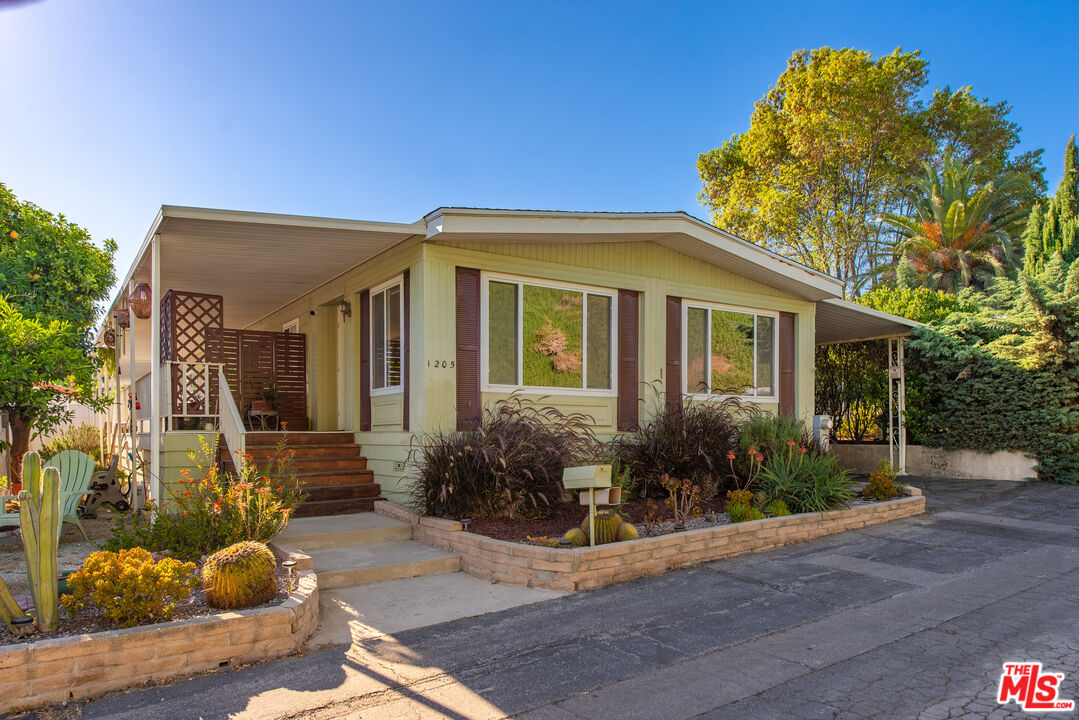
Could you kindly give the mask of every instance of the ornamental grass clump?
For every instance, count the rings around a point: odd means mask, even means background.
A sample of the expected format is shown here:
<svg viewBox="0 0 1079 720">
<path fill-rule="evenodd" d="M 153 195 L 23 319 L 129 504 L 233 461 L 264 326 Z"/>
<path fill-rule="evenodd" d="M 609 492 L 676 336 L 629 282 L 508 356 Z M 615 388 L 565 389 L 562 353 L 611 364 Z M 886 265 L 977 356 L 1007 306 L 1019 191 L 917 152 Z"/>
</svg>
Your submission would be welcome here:
<svg viewBox="0 0 1079 720">
<path fill-rule="evenodd" d="M 563 494 L 561 479 L 564 467 L 593 463 L 604 454 L 591 429 L 592 419 L 584 414 L 563 412 L 514 396 L 485 409 L 475 429 L 451 432 L 438 431 L 415 438 L 408 460 L 419 472 L 411 492 L 411 505 L 422 514 L 449 517 L 532 519 L 547 518 Z"/>
<path fill-rule="evenodd" d="M 71 593 L 62 596 L 61 601 L 67 611 L 75 616 L 93 606 L 98 608 L 105 617 L 127 627 L 145 623 L 171 620 L 178 604 L 189 596 L 192 589 L 199 584 L 195 563 L 185 563 L 172 558 L 154 559 L 149 551 L 141 548 L 131 548 L 117 552 L 99 551 L 89 555 L 79 570 L 68 577 L 67 582 Z"/>
<path fill-rule="evenodd" d="M 734 483 L 727 455 L 738 450 L 739 427 L 743 421 L 759 412 L 755 407 L 741 404 L 736 398 L 710 399 L 704 402 L 685 399 L 677 405 L 664 403 L 657 393 L 658 405 L 655 414 L 636 431 L 619 440 L 617 452 L 623 463 L 630 468 L 640 487 L 642 495 L 659 496 L 663 494 L 661 484 L 664 475 L 688 480 L 701 488 L 701 499 L 711 499 L 722 489 L 733 487 Z"/>
</svg>

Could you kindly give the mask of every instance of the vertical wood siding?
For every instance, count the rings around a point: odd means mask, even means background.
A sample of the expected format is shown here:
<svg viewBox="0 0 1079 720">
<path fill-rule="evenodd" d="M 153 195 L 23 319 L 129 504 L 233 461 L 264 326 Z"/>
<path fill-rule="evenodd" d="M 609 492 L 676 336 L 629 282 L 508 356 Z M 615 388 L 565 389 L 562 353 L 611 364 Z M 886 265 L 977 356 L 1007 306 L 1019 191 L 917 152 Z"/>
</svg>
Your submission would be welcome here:
<svg viewBox="0 0 1079 720">
<path fill-rule="evenodd" d="M 476 269 L 456 267 L 456 366 L 457 386 L 456 390 L 457 430 L 471 429 L 479 424 L 481 413 L 480 367 L 481 338 L 480 323 L 480 271 Z"/>
<path fill-rule="evenodd" d="M 618 380 L 617 429 L 621 431 L 632 431 L 637 429 L 640 387 L 639 378 L 639 293 L 628 290 L 620 290 L 618 297 L 618 343 L 617 376 Z"/>
<path fill-rule="evenodd" d="M 779 406 L 779 415 L 792 416 L 796 414 L 795 382 L 795 357 L 796 353 L 795 314 L 787 312 L 781 312 L 779 317 L 778 348 L 779 353 L 778 372 Z"/>
<path fill-rule="evenodd" d="M 681 345 L 682 335 L 682 297 L 666 296 L 666 379 L 665 383 L 666 403 L 669 407 L 676 407 L 681 405 L 682 397 L 682 349 Z"/>
<path fill-rule="evenodd" d="M 408 431 L 410 423 L 410 387 L 411 365 L 410 340 L 411 340 L 410 321 L 411 316 L 410 270 L 406 268 L 403 274 L 402 292 L 403 296 L 403 312 L 401 332 L 402 356 L 402 394 L 401 425 L 403 431 Z"/>
<path fill-rule="evenodd" d="M 370 292 L 367 288 L 360 293 L 360 398 L 360 431 L 371 431 L 372 417 L 371 394 L 371 369 L 370 344 L 371 332 L 370 309 Z"/>
</svg>

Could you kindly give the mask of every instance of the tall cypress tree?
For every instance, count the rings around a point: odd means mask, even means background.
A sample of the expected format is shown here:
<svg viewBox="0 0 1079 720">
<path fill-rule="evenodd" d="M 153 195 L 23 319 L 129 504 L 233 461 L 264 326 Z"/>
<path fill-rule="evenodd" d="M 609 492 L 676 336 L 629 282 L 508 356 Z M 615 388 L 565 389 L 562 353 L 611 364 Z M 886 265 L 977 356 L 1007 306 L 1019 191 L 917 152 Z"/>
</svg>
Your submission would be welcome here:
<svg viewBox="0 0 1079 720">
<path fill-rule="evenodd" d="M 1060 253 L 1064 262 L 1071 263 L 1079 254 L 1079 155 L 1073 134 L 1067 143 L 1064 160 L 1064 173 L 1054 197 L 1046 199 L 1032 209 L 1023 239 L 1026 248 L 1025 267 L 1032 274 L 1041 273 L 1055 253 Z"/>
</svg>

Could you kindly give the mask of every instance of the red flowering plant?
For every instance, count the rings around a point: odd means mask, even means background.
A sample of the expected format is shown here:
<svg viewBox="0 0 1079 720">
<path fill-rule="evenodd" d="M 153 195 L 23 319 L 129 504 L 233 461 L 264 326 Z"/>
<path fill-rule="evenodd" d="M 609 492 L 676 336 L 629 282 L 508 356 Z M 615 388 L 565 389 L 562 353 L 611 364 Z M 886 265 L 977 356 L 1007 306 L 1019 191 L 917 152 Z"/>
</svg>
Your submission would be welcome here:
<svg viewBox="0 0 1079 720">
<path fill-rule="evenodd" d="M 728 505 L 732 504 L 751 505 L 753 498 L 753 488 L 765 456 L 752 444 L 748 449 L 746 455 L 746 471 L 741 473 L 736 468 L 737 454 L 733 451 L 728 452 L 727 457 L 731 470 L 731 477 L 735 487 L 726 494 Z"/>
<path fill-rule="evenodd" d="M 199 437 L 200 449 L 189 454 L 195 470 L 182 470 L 170 496 L 158 508 L 149 503 L 147 509 L 153 520 L 137 517 L 131 521 L 131 526 L 122 518 L 114 524 L 112 539 L 106 543 L 106 549 L 114 550 L 138 546 L 155 551 L 168 550 L 174 557 L 196 560 L 219 549 L 244 540 L 266 542 L 286 527 L 295 510 L 305 499 L 303 487 L 291 470 L 295 451 L 287 449 L 284 438 L 266 461 L 257 461 L 249 454 L 242 454 L 237 476 L 222 472 L 216 461 L 217 445 Z"/>
</svg>

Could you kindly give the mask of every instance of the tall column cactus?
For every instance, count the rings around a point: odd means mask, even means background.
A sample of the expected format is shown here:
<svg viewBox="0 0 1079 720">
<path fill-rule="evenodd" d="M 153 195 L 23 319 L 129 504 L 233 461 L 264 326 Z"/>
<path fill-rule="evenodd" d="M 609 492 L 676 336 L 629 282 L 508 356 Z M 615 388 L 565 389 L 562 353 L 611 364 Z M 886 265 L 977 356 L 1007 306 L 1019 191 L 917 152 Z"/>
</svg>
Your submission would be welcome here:
<svg viewBox="0 0 1079 720">
<path fill-rule="evenodd" d="M 20 509 L 20 521 L 29 582 L 34 603 L 34 612 L 39 632 L 50 632 L 57 629 L 59 621 L 57 566 L 58 543 L 60 527 L 60 476 L 56 468 L 48 468 L 42 473 L 40 456 L 35 452 L 25 454 L 23 461 L 23 490 L 19 493 Z"/>
</svg>

